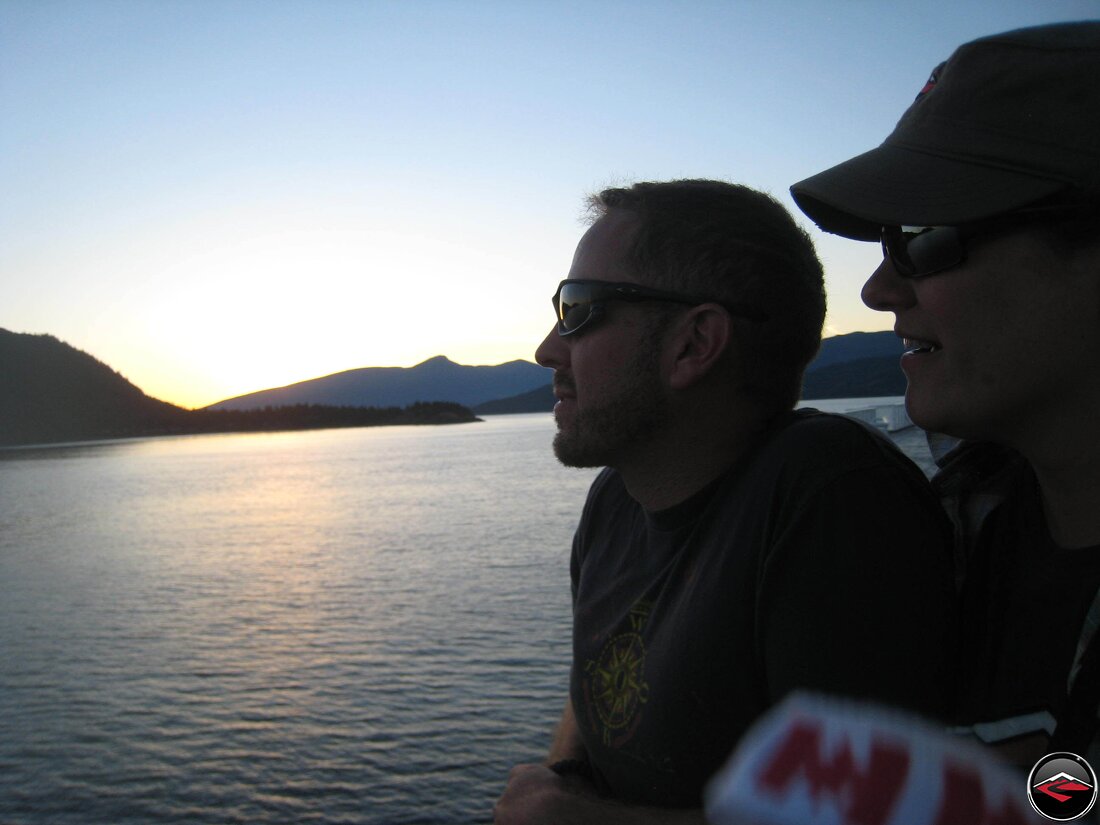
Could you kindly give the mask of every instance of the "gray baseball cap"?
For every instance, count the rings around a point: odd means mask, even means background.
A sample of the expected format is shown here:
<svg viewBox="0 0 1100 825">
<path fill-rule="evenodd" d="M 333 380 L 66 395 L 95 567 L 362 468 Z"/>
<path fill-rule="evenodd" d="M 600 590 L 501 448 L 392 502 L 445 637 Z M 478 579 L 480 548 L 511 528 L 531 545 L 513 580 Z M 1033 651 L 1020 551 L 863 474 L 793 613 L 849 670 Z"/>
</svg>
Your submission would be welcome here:
<svg viewBox="0 0 1100 825">
<path fill-rule="evenodd" d="M 1100 21 L 1085 21 L 1021 29 L 975 40 L 959 47 L 932 75 L 886 140 L 878 147 L 793 185 L 790 190 L 797 205 L 825 231 L 860 240 L 877 240 L 882 225 L 957 225 L 1007 212 L 1069 189 L 1082 190 L 1100 200 Z"/>
</svg>

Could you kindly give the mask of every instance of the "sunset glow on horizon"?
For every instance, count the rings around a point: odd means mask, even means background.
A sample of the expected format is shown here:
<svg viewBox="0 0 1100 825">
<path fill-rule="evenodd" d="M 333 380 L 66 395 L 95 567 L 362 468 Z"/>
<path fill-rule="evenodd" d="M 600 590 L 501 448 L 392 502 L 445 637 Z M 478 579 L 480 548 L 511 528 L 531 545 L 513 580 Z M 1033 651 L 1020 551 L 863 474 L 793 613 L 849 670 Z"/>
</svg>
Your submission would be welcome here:
<svg viewBox="0 0 1100 825">
<path fill-rule="evenodd" d="M 552 323 L 549 296 L 566 273 L 583 224 L 583 198 L 591 190 L 638 181 L 711 176 L 770 191 L 790 209 L 789 184 L 880 143 L 934 66 L 964 40 L 1018 26 L 1099 16 L 1095 0 L 924 3 L 906 7 L 887 2 L 561 3 L 254 0 L 145 2 L 134 0 L 0 0 L 0 329 L 50 334 L 98 358 L 154 397 L 189 407 L 362 366 L 412 366 L 438 354 L 468 365 L 528 359 Z M 891 328 L 891 317 L 862 307 L 858 288 L 880 260 L 878 247 L 824 236 L 800 216 L 827 266 L 830 334 Z"/>
</svg>

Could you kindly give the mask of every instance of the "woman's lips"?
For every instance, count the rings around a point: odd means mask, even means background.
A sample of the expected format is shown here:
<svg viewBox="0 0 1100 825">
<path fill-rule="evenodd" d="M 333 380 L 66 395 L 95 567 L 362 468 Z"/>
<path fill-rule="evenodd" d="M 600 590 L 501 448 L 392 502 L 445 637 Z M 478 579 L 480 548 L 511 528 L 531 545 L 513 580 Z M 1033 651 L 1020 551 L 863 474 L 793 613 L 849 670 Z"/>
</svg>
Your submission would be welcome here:
<svg viewBox="0 0 1100 825">
<path fill-rule="evenodd" d="M 933 341 L 912 337 L 903 337 L 903 345 L 907 354 L 912 353 L 933 353 L 939 351 L 941 348 L 939 344 Z"/>
</svg>

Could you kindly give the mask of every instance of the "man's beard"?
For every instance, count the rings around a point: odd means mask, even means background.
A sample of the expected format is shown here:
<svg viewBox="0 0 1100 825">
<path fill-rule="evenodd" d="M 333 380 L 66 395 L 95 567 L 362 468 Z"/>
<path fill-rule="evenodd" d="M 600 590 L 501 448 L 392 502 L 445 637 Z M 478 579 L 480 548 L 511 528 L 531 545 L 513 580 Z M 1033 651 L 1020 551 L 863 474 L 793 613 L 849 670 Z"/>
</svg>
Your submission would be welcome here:
<svg viewBox="0 0 1100 825">
<path fill-rule="evenodd" d="M 671 417 L 669 401 L 660 380 L 656 347 L 642 347 L 634 359 L 621 374 L 617 394 L 598 405 L 576 410 L 566 430 L 560 421 L 553 445 L 555 455 L 563 465 L 571 467 L 592 467 L 615 466 L 629 448 L 645 441 L 664 428 Z"/>
</svg>

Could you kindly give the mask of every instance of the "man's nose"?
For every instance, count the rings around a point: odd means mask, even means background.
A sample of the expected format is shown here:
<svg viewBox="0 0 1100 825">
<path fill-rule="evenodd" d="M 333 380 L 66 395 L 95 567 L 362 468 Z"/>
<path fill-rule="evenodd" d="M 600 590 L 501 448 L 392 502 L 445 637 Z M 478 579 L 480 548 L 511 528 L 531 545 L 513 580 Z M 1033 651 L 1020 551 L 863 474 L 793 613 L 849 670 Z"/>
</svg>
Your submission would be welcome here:
<svg viewBox="0 0 1100 825">
<path fill-rule="evenodd" d="M 563 368 L 568 365 L 569 355 L 569 349 L 566 343 L 559 334 L 555 325 L 546 336 L 535 352 L 535 361 L 542 366 L 557 370 Z"/>
</svg>

